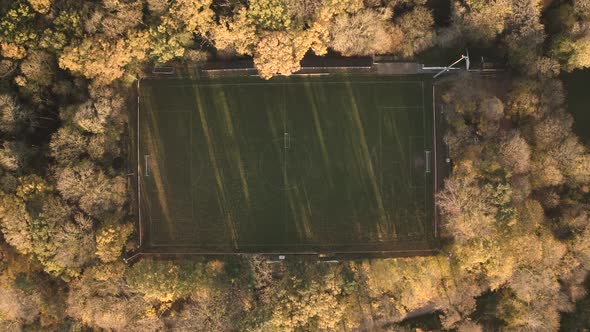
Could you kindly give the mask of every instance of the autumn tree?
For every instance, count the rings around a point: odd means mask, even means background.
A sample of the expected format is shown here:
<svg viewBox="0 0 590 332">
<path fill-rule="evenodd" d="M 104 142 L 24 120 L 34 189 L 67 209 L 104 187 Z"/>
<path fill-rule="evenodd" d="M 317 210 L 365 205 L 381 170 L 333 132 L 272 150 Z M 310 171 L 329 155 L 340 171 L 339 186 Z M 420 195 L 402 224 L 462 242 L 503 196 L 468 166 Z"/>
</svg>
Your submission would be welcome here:
<svg viewBox="0 0 590 332">
<path fill-rule="evenodd" d="M 198 34 L 205 37 L 213 25 L 213 12 L 211 8 L 212 0 L 179 0 L 172 3 L 168 10 L 168 14 L 162 18 L 163 24 L 168 26 L 177 31 L 183 30 L 189 33 Z"/>
<path fill-rule="evenodd" d="M 124 67 L 134 61 L 140 61 L 145 59 L 148 46 L 148 35 L 144 32 L 132 32 L 124 38 L 115 40 L 110 40 L 100 35 L 95 35 L 91 37 L 84 39 L 81 43 L 66 47 L 59 59 L 59 66 L 90 79 L 97 86 L 108 84 L 122 77 L 124 73 Z"/>
<path fill-rule="evenodd" d="M 61 117 L 64 124 L 52 137 L 50 144 L 51 154 L 60 164 L 67 165 L 78 162 L 87 157 L 100 162 L 107 162 L 119 156 L 121 151 L 120 140 L 126 116 L 124 98 L 113 88 L 102 87 L 90 90 L 90 99 L 81 104 L 70 105 L 61 109 Z"/>
<path fill-rule="evenodd" d="M 586 146 L 579 142 L 578 137 L 570 133 L 559 145 L 559 146 L 551 150 L 551 154 L 555 157 L 558 162 L 563 173 L 569 181 L 571 181 L 572 185 L 590 183 L 590 154 Z"/>
<path fill-rule="evenodd" d="M 590 36 L 586 36 L 576 39 L 570 37 L 564 36 L 555 41 L 552 51 L 553 56 L 562 62 L 563 68 L 567 71 L 571 71 L 577 68 L 583 68 L 590 67 L 590 58 L 588 55 L 590 52 Z"/>
<path fill-rule="evenodd" d="M 45 28 L 42 32 L 39 42 L 39 46 L 46 51 L 56 54 L 57 59 L 59 54 L 61 54 L 64 48 L 69 45 L 79 43 L 84 37 L 86 33 L 84 24 L 87 14 L 84 8 L 86 7 L 72 6 L 70 7 L 62 8 L 56 13 L 51 22 L 51 26 Z"/>
<path fill-rule="evenodd" d="M 391 16 L 391 12 L 386 10 L 380 12 L 372 9 L 364 9 L 351 15 L 343 14 L 336 17 L 334 23 L 330 25 L 330 47 L 346 56 L 357 55 L 368 55 L 378 53 L 385 53 L 394 49 L 399 43 L 401 31 L 390 24 L 388 20 Z"/>
<path fill-rule="evenodd" d="M 271 31 L 288 30 L 291 26 L 291 17 L 284 1 L 278 0 L 253 0 L 249 2 L 247 14 L 249 21 L 260 29 Z"/>
<path fill-rule="evenodd" d="M 67 166 L 79 163 L 87 151 L 88 139 L 80 130 L 72 126 L 64 126 L 55 133 L 53 134 L 49 145 L 50 149 L 50 156 L 54 158 L 58 164 Z"/>
<path fill-rule="evenodd" d="M 18 141 L 5 141 L 0 147 L 0 167 L 6 170 L 21 173 L 25 171 L 30 165 L 30 160 L 34 157 L 35 153 L 34 149 L 28 146 L 24 142 Z"/>
<path fill-rule="evenodd" d="M 437 258 L 401 259 L 378 260 L 371 262 L 366 262 L 361 265 L 362 272 L 366 278 L 367 288 L 373 298 L 378 299 L 384 297 L 387 301 L 391 302 L 402 315 L 427 305 L 442 295 L 440 292 L 442 277 L 447 272 L 448 266 L 437 264 Z"/>
<path fill-rule="evenodd" d="M 473 179 L 469 179 L 458 177 L 445 180 L 445 188 L 437 196 L 437 204 L 441 210 L 447 221 L 445 227 L 450 234 L 458 241 L 467 241 L 476 238 L 486 237 L 492 235 L 495 231 L 494 225 L 497 208 L 491 204 L 492 194 L 489 187 L 485 188 L 480 187 Z"/>
<path fill-rule="evenodd" d="M 94 7 L 92 12 L 89 17 L 84 23 L 84 27 L 87 33 L 94 35 L 99 34 L 103 34 L 108 38 L 116 39 L 119 35 L 124 35 L 139 25 L 143 23 L 143 2 L 136 0 L 129 1 L 109 0 L 102 0 L 100 4 Z"/>
<path fill-rule="evenodd" d="M 70 284 L 70 289 L 67 300 L 67 314 L 89 326 L 116 331 L 137 331 L 156 330 L 164 328 L 162 322 L 158 319 L 156 309 L 139 293 L 135 291 L 126 284 L 124 279 L 125 267 L 122 262 L 104 265 L 98 265 L 85 270 L 81 277 Z"/>
<path fill-rule="evenodd" d="M 124 178 L 120 176 L 112 176 L 99 169 L 88 160 L 84 160 L 78 164 L 61 168 L 56 171 L 56 177 L 57 183 L 56 188 L 61 195 L 67 200 L 72 203 L 76 203 L 83 212 L 95 217 L 100 217 L 106 214 L 118 211 L 123 205 L 126 199 L 126 182 Z"/>
<path fill-rule="evenodd" d="M 13 134 L 18 131 L 26 118 L 27 111 L 23 109 L 21 105 L 17 101 L 15 97 L 9 94 L 0 94 L 0 130 L 5 133 L 9 134 Z"/>
<path fill-rule="evenodd" d="M 193 263 L 186 261 L 182 261 L 178 263 L 171 261 L 144 259 L 134 265 L 128 272 L 125 277 L 128 284 L 135 289 L 143 294 L 146 300 L 154 300 L 165 303 L 170 302 L 189 297 L 194 292 L 211 281 L 210 279 L 219 270 L 211 269 L 206 269 L 204 264 Z"/>
<path fill-rule="evenodd" d="M 77 275 L 82 267 L 94 258 L 94 241 L 92 231 L 92 221 L 83 215 L 75 212 L 58 197 L 54 195 L 50 186 L 38 176 L 28 176 L 19 178 L 19 185 L 16 189 L 16 193 L 2 195 L 0 205 L 0 224 L 7 242 L 16 248 L 18 252 L 27 255 L 31 255 L 41 262 L 46 272 L 68 279 Z"/>
<path fill-rule="evenodd" d="M 210 31 L 215 27 L 214 14 L 211 8 L 212 0 L 181 0 L 170 3 L 160 3 L 156 1 L 152 1 L 150 6 L 156 9 L 163 14 L 158 19 L 157 23 L 149 28 L 149 46 L 150 56 L 160 63 L 164 63 L 178 57 L 182 57 L 185 53 L 194 43 L 193 36 L 198 36 L 202 38 L 208 39 Z"/>
<path fill-rule="evenodd" d="M 544 42 L 546 37 L 544 27 L 541 21 L 543 7 L 541 1 L 535 0 L 516 0 L 512 2 L 511 11 L 506 21 L 508 33 L 503 39 L 507 49 L 510 65 L 524 75 L 553 75 L 557 67 L 555 63 L 548 58 L 542 56 Z"/>
<path fill-rule="evenodd" d="M 18 324 L 28 324 L 32 323 L 39 318 L 39 308 L 35 296 L 30 296 L 23 291 L 14 287 L 10 287 L 4 284 L 0 289 L 0 320 L 12 321 Z"/>
<path fill-rule="evenodd" d="M 38 32 L 34 29 L 35 11 L 24 1 L 14 1 L 9 4 L 6 9 L 2 11 L 3 15 L 1 19 L 0 32 L 0 54 L 4 57 L 16 59 L 21 59 L 25 57 L 28 48 L 34 46 L 39 36 Z"/>
<path fill-rule="evenodd" d="M 431 46 L 434 38 L 434 28 L 433 30 L 434 20 L 431 11 L 423 6 L 417 6 L 409 12 L 402 15 L 397 18 L 396 21 L 402 36 L 399 51 L 403 56 L 408 58 L 419 52 L 424 50 Z M 397 51 L 397 45 L 392 45 L 393 51 Z"/>
<path fill-rule="evenodd" d="M 152 16 L 154 17 L 158 17 L 165 13 L 169 7 L 170 5 L 169 1 L 167 0 L 147 0 L 146 3 L 147 4 L 147 8 Z"/>
<path fill-rule="evenodd" d="M 557 241 L 552 235 L 545 233 L 538 237 L 537 251 L 530 251 L 523 255 L 522 267 L 514 271 L 513 275 L 508 281 L 507 285 L 511 291 L 505 292 L 500 305 L 500 311 L 504 314 L 509 325 L 514 328 L 522 328 L 555 330 L 559 325 L 559 311 L 568 311 L 572 309 L 572 304 L 561 290 L 560 278 L 561 274 L 561 265 L 568 263 L 563 260 L 567 252 L 566 245 Z"/>
<path fill-rule="evenodd" d="M 41 109 L 45 109 L 53 104 L 51 89 L 56 79 L 55 69 L 57 68 L 57 63 L 53 55 L 44 51 L 31 50 L 26 57 L 20 64 L 20 75 L 16 76 L 14 80 L 22 94 L 28 98 L 35 105 Z"/>
<path fill-rule="evenodd" d="M 300 329 L 323 330 L 334 330 L 342 320 L 347 306 L 341 301 L 347 286 L 338 269 L 316 270 L 308 268 L 304 276 L 294 272 L 283 287 L 277 288 L 272 300 L 271 315 L 268 320 L 261 324 L 258 328 L 259 330 L 280 331 L 296 331 Z"/>
<path fill-rule="evenodd" d="M 588 29 L 588 8 L 587 1 L 573 1 L 573 3 L 562 3 L 555 6 L 548 12 L 547 17 L 548 26 L 554 34 L 552 41 L 552 46 L 550 51 L 550 55 L 561 63 L 563 69 L 567 71 L 571 71 L 577 68 L 585 68 L 590 66 L 590 57 L 588 56 L 590 48 L 590 33 Z"/>
<path fill-rule="evenodd" d="M 534 143 L 541 149 L 548 150 L 559 145 L 567 136 L 573 125 L 573 118 L 568 114 L 560 112 L 561 113 L 553 113 L 534 125 L 533 132 Z"/>
<path fill-rule="evenodd" d="M 519 132 L 513 132 L 506 137 L 500 145 L 500 155 L 501 161 L 506 168 L 510 170 L 515 174 L 520 174 L 528 172 L 530 168 L 531 150 L 529 145 Z"/>
<path fill-rule="evenodd" d="M 109 222 L 111 223 L 106 223 L 97 230 L 96 235 L 96 256 L 103 262 L 108 263 L 117 260 L 120 256 L 127 239 L 133 231 L 133 224 L 129 223 L 123 223 Z"/>
<path fill-rule="evenodd" d="M 484 42 L 490 42 L 494 40 L 498 34 L 502 33 L 506 27 L 507 20 L 512 10 L 512 1 L 506 0 L 495 0 L 491 1 L 475 0 L 468 0 L 460 2 L 453 2 L 453 24 L 458 25 L 463 34 L 475 41 Z"/>
<path fill-rule="evenodd" d="M 73 122 L 82 130 L 95 134 L 102 134 L 108 130 L 107 125 L 117 125 L 120 121 L 125 105 L 123 98 L 120 94 L 116 93 L 114 89 L 110 88 L 102 88 L 92 92 L 92 98 L 85 103 L 77 106 L 73 118 Z"/>
<path fill-rule="evenodd" d="M 287 32 L 282 31 L 278 32 L 267 32 L 260 40 L 256 46 L 254 53 L 254 63 L 261 77 L 267 79 L 277 74 L 284 75 L 289 75 L 300 69 L 300 61 L 303 56 L 300 51 L 298 53 L 293 35 Z"/>
<path fill-rule="evenodd" d="M 258 37 L 256 33 L 256 27 L 251 22 L 247 15 L 248 11 L 246 8 L 240 8 L 235 14 L 230 17 L 221 17 L 219 25 L 215 25 L 211 32 L 211 35 L 217 49 L 226 53 L 232 53 L 252 55 L 255 46 L 258 40 Z"/>
<path fill-rule="evenodd" d="M 207 296 L 199 301 L 187 301 L 179 310 L 164 318 L 165 324 L 179 330 L 184 330 L 220 332 L 230 330 L 236 326 L 238 317 L 227 316 L 227 312 L 226 308 L 230 302 L 232 306 L 237 307 L 235 302 L 230 298 L 216 294 Z"/>
<path fill-rule="evenodd" d="M 42 14 L 47 14 L 50 9 L 52 2 L 52 0 L 28 0 L 29 3 L 34 10 Z"/>
<path fill-rule="evenodd" d="M 296 24 L 300 25 L 308 23 L 315 21 L 322 10 L 323 6 L 323 1 L 317 0 L 286 0 L 285 5 L 289 14 L 291 18 Z M 328 6 L 330 4 L 325 4 Z"/>
</svg>

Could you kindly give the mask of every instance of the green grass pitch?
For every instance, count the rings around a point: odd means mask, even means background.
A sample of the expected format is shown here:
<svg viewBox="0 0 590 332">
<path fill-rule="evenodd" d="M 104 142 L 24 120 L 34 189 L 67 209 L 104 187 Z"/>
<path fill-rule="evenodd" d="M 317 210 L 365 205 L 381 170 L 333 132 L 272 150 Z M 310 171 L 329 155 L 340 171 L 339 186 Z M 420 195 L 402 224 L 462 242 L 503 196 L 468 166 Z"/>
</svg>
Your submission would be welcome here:
<svg viewBox="0 0 590 332">
<path fill-rule="evenodd" d="M 144 79 L 140 83 L 137 128 L 138 197 L 142 232 L 142 246 L 146 251 L 232 253 L 311 253 L 334 252 L 344 253 L 422 249 L 430 247 L 435 233 L 433 219 L 434 153 L 432 95 L 432 81 L 424 76 L 386 76 L 332 75 L 317 76 L 280 77 L 265 81 L 255 77 L 204 79 L 195 80 L 172 78 Z"/>
</svg>

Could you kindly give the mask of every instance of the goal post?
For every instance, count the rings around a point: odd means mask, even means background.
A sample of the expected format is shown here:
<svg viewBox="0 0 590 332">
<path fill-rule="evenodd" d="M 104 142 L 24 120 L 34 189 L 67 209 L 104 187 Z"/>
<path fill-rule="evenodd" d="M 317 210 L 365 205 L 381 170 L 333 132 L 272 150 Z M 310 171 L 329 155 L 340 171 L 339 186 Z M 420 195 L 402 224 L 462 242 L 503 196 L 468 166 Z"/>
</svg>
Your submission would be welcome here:
<svg viewBox="0 0 590 332">
<path fill-rule="evenodd" d="M 468 50 L 466 50 L 466 55 L 461 55 L 461 58 L 460 58 L 448 66 L 443 68 L 442 70 L 433 76 L 433 78 L 436 78 L 444 73 L 449 71 L 452 68 L 463 60 L 465 60 L 466 66 L 466 70 L 469 70 L 470 64 L 470 62 Z"/>
</svg>

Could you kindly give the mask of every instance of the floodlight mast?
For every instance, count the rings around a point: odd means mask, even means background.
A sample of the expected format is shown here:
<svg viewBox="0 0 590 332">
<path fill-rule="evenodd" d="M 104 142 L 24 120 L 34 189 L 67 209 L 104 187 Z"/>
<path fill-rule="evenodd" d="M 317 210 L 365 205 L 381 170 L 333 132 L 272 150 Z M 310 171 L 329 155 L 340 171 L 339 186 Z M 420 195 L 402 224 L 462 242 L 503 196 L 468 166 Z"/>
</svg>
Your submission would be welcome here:
<svg viewBox="0 0 590 332">
<path fill-rule="evenodd" d="M 451 68 L 463 60 L 467 61 L 466 62 L 466 69 L 469 70 L 469 66 L 470 64 L 468 51 L 467 50 L 467 55 L 462 55 L 461 58 L 454 62 L 450 65 L 446 67 L 439 72 L 435 75 L 434 74 L 433 78 L 436 78 L 442 74 L 449 71 Z"/>
</svg>

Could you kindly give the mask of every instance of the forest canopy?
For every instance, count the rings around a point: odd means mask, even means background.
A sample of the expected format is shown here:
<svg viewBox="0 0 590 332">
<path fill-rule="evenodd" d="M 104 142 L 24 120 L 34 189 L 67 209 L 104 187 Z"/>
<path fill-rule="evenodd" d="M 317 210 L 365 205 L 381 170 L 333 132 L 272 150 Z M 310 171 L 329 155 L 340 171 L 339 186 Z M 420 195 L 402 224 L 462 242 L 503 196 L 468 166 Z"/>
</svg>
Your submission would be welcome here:
<svg viewBox="0 0 590 332">
<path fill-rule="evenodd" d="M 493 327 L 511 331 L 552 331 L 582 328 L 589 320 L 586 280 L 590 262 L 590 155 L 588 149 L 572 131 L 573 117 L 566 112 L 567 101 L 559 73 L 590 67 L 590 0 L 467 0 L 447 1 L 397 0 L 0 0 L 0 331 L 43 330 L 178 331 L 407 331 L 420 326 L 402 321 L 421 312 L 431 312 L 438 326 L 422 328 L 478 332 Z M 305 54 L 355 56 L 387 55 L 399 61 L 415 61 L 429 52 L 460 49 L 474 45 L 499 55 L 507 70 L 491 78 L 467 72 L 449 76 L 437 84 L 437 103 L 444 106 L 453 170 L 436 199 L 442 218 L 443 246 L 438 254 L 428 257 L 363 260 L 324 264 L 302 260 L 275 265 L 258 256 L 224 258 L 219 260 L 143 259 L 128 265 L 121 258 L 138 248 L 126 168 L 128 113 L 133 83 L 159 64 L 200 64 L 209 59 L 222 60 L 251 59 L 263 79 L 298 72 Z M 561 316 L 568 311 L 573 318 L 561 324 Z"/>
</svg>

